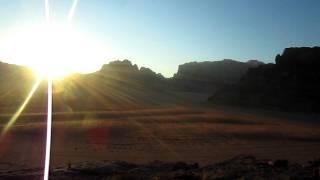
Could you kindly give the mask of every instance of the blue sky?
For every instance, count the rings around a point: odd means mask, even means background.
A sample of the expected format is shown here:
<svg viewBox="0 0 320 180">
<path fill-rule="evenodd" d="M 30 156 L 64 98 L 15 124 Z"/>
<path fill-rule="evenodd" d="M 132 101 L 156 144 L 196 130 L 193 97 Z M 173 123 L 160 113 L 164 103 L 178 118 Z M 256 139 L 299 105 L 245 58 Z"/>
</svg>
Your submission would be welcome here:
<svg viewBox="0 0 320 180">
<path fill-rule="evenodd" d="M 177 69 L 179 64 L 191 61 L 219 60 L 225 58 L 243 61 L 251 59 L 257 59 L 266 62 L 274 62 L 274 58 L 277 53 L 281 53 L 284 48 L 294 46 L 320 46 L 320 0 L 270 0 L 266 1 L 258 0 L 79 0 L 73 21 L 74 27 L 90 35 L 106 45 L 106 54 L 113 54 L 112 58 L 126 58 L 139 65 L 148 67 L 167 76 L 171 76 Z M 44 0 L 0 0 L 0 38 L 12 29 L 24 25 L 40 23 L 44 22 Z M 73 0 L 51 0 L 50 2 L 53 19 L 57 21 L 64 21 Z M 106 63 L 112 59 L 105 58 Z"/>
</svg>

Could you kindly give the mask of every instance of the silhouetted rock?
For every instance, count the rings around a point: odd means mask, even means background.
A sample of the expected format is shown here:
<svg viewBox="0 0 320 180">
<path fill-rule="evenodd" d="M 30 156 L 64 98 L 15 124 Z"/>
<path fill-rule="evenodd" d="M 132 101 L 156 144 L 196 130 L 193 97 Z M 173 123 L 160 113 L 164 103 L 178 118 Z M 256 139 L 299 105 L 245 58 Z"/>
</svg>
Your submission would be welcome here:
<svg viewBox="0 0 320 180">
<path fill-rule="evenodd" d="M 277 64 L 268 64 L 259 66 L 255 68 L 250 68 L 240 81 L 240 82 L 233 86 L 227 87 L 213 95 L 209 100 L 215 103 L 224 104 L 246 106 L 254 106 L 284 110 L 295 111 L 308 111 L 319 112 L 320 89 L 320 85 L 317 83 L 320 78 L 320 48 L 318 47 L 308 48 L 304 47 L 302 48 L 286 48 L 282 55 L 277 55 L 275 60 Z"/>
<path fill-rule="evenodd" d="M 121 76 L 130 75 L 138 73 L 139 69 L 138 69 L 137 65 L 132 65 L 132 63 L 128 60 L 125 60 L 121 61 L 115 61 L 111 62 L 108 64 L 104 64 L 99 72 L 108 74 L 108 76 Z"/>
<path fill-rule="evenodd" d="M 276 64 L 282 68 L 284 69 L 291 70 L 295 70 L 303 68 L 310 68 L 310 66 L 320 66 L 320 47 L 315 47 L 311 48 L 309 47 L 301 47 L 299 48 L 295 47 L 293 48 L 286 48 L 282 54 L 283 55 L 277 55 L 276 60 Z"/>
<path fill-rule="evenodd" d="M 102 75 L 104 78 L 109 79 L 125 81 L 131 82 L 138 81 L 143 81 L 141 82 L 149 81 L 153 81 L 162 80 L 165 78 L 160 74 L 156 73 L 150 69 L 145 67 L 141 67 L 140 70 L 136 64 L 133 65 L 129 60 L 124 60 L 122 61 L 113 61 L 108 64 L 103 65 L 100 71 L 96 73 L 93 73 L 93 75 L 96 74 Z M 160 83 L 158 82 L 148 82 L 151 83 Z"/>
<path fill-rule="evenodd" d="M 102 67 L 99 71 L 89 74 L 75 75 L 56 83 L 56 87 L 63 87 L 60 92 L 61 93 L 54 96 L 55 100 L 54 108 L 58 111 L 66 111 L 68 108 L 74 111 L 81 110 L 101 110 L 107 108 L 133 108 L 140 106 L 161 104 L 165 101 L 170 102 L 171 95 L 167 93 L 167 80 L 160 74 L 155 73 L 151 69 L 143 67 L 139 68 L 137 65 L 133 64 L 128 60 L 124 60 L 122 61 L 114 61 L 104 65 Z"/>
<path fill-rule="evenodd" d="M 206 91 L 211 92 L 224 86 L 227 85 L 233 84 L 238 82 L 242 76 L 246 73 L 249 68 L 256 67 L 264 63 L 255 60 L 251 60 L 247 62 L 239 62 L 234 60 L 227 59 L 220 61 L 193 62 L 182 64 L 184 65 L 179 65 L 178 71 L 172 79 L 174 84 L 180 88 L 180 90 L 187 91 Z"/>
</svg>

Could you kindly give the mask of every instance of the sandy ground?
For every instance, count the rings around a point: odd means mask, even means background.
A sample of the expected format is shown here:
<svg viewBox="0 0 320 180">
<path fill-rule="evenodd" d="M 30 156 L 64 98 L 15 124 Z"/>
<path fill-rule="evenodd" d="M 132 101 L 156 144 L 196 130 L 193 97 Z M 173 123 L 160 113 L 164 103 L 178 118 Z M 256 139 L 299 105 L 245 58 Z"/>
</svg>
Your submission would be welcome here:
<svg viewBox="0 0 320 180">
<path fill-rule="evenodd" d="M 56 167 L 88 161 L 121 160 L 137 163 L 149 162 L 155 160 L 197 162 L 204 164 L 212 163 L 243 154 L 251 154 L 261 159 L 287 159 L 291 161 L 303 163 L 309 160 L 320 157 L 320 124 L 316 117 L 307 118 L 288 115 L 274 115 L 269 112 L 253 113 L 249 111 L 245 112 L 233 109 L 211 108 L 170 107 L 170 108 L 124 110 L 100 112 L 99 118 L 90 112 L 85 113 L 77 118 L 65 118 L 58 116 L 54 117 L 51 162 L 51 166 Z M 45 120 L 26 118 L 22 117 L 0 140 L 0 172 L 21 169 L 39 168 L 43 167 L 45 140 Z M 1 121 L 2 127 L 5 121 Z"/>
</svg>

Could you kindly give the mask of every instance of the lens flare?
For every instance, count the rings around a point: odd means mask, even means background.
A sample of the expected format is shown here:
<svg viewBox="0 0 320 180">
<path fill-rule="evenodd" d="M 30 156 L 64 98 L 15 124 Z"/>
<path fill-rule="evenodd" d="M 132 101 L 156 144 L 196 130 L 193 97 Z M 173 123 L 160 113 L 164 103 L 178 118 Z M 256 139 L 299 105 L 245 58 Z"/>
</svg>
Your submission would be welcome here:
<svg viewBox="0 0 320 180">
<path fill-rule="evenodd" d="M 49 178 L 50 157 L 51 146 L 52 122 L 52 78 L 50 74 L 48 74 L 48 92 L 47 119 L 47 125 L 46 140 L 46 144 L 45 161 L 44 174 L 43 178 L 44 180 L 48 180 Z M 68 18 L 68 22 L 70 23 L 72 19 L 75 12 L 76 7 L 78 3 L 78 0 L 74 0 L 72 6 L 69 11 Z M 45 9 L 46 19 L 48 24 L 50 23 L 49 4 L 48 0 L 45 0 Z"/>
<path fill-rule="evenodd" d="M 49 172 L 50 155 L 51 143 L 51 139 L 52 121 L 52 80 L 49 76 L 48 79 L 48 97 L 47 114 L 47 127 L 46 142 L 46 146 L 45 163 L 44 176 L 44 180 L 48 180 Z"/>
<path fill-rule="evenodd" d="M 70 22 L 73 18 L 75 11 L 76 8 L 78 3 L 78 0 L 74 0 L 72 6 L 69 11 L 68 16 L 68 21 Z"/>
<path fill-rule="evenodd" d="M 4 135 L 11 127 L 16 121 L 19 116 L 25 108 L 28 103 L 32 97 L 34 93 L 37 89 L 42 80 L 42 78 L 38 78 L 33 86 L 31 90 L 24 101 L 19 108 L 11 118 L 4 128 L 1 135 Z"/>
<path fill-rule="evenodd" d="M 45 17 L 47 22 L 49 22 L 50 18 L 49 20 L 50 15 L 49 6 L 49 0 L 45 0 Z"/>
</svg>

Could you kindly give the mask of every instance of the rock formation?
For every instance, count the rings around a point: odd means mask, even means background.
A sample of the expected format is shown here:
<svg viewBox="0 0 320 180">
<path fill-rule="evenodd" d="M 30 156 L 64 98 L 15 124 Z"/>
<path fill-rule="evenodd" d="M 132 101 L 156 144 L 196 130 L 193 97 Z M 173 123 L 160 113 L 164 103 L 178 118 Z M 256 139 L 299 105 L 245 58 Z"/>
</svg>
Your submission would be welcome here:
<svg viewBox="0 0 320 180">
<path fill-rule="evenodd" d="M 248 106 L 252 106 L 293 111 L 308 111 L 319 112 L 320 108 L 319 104 L 320 100 L 320 85 L 317 83 L 320 79 L 320 47 L 307 48 L 306 46 L 301 48 L 286 48 L 282 54 L 283 55 L 276 55 L 275 64 L 268 64 L 249 69 L 247 73 L 242 78 L 239 83 L 225 88 L 214 94 L 209 100 L 214 103 L 231 105 Z"/>
</svg>

